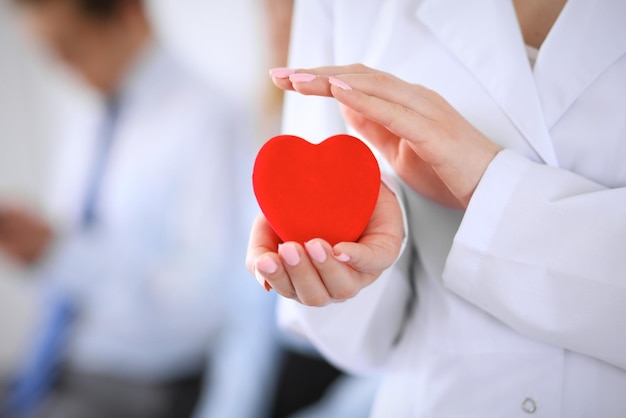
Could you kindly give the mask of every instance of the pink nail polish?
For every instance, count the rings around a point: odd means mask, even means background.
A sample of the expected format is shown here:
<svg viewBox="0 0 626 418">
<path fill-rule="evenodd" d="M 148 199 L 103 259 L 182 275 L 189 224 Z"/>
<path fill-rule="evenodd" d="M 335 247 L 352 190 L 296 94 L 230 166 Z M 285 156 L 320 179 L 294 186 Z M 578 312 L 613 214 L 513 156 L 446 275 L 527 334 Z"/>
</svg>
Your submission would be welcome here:
<svg viewBox="0 0 626 418">
<path fill-rule="evenodd" d="M 279 245 L 278 251 L 282 258 L 288 265 L 293 267 L 298 265 L 300 261 L 300 256 L 297 250 L 293 244 L 289 243 Z"/>
<path fill-rule="evenodd" d="M 303 83 L 310 82 L 316 79 L 318 77 L 317 76 L 313 74 L 303 73 L 294 73 L 289 76 L 290 81 L 293 83 Z"/>
<path fill-rule="evenodd" d="M 333 77 L 329 77 L 329 83 L 334 86 L 341 88 L 341 89 L 346 91 L 350 91 L 353 89 L 347 83 L 343 81 Z"/>
<path fill-rule="evenodd" d="M 288 68 L 281 67 L 279 68 L 273 68 L 269 70 L 269 73 L 271 77 L 281 79 L 289 78 L 289 76 L 295 73 L 295 70 Z"/>
<path fill-rule="evenodd" d="M 327 254 L 322 245 L 317 241 L 312 242 L 307 242 L 305 245 L 307 251 L 309 255 L 315 262 L 320 263 L 325 262 L 327 258 Z"/>
<path fill-rule="evenodd" d="M 266 274 L 271 274 L 275 273 L 278 269 L 278 266 L 275 261 L 271 258 L 267 256 L 266 256 L 262 258 L 256 263 L 256 267 L 262 272 Z"/>
<path fill-rule="evenodd" d="M 351 260 L 350 256 L 344 253 L 340 253 L 335 255 L 334 254 L 334 258 L 339 261 L 342 262 L 347 262 Z"/>
</svg>

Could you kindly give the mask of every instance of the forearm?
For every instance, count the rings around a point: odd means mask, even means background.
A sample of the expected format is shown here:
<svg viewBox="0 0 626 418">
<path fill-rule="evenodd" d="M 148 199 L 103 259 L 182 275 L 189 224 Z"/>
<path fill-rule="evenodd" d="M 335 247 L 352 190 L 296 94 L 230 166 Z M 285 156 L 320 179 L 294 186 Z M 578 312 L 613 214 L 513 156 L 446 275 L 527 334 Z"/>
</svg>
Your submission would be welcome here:
<svg viewBox="0 0 626 418">
<path fill-rule="evenodd" d="M 610 189 L 569 172 L 533 163 L 509 150 L 498 155 L 485 174 L 466 213 L 448 258 L 444 278 L 447 287 L 521 332 L 533 338 L 601 359 L 622 368 L 626 368 L 626 341 L 619 332 L 626 319 L 626 259 L 623 255 L 626 247 L 625 188 Z"/>
</svg>

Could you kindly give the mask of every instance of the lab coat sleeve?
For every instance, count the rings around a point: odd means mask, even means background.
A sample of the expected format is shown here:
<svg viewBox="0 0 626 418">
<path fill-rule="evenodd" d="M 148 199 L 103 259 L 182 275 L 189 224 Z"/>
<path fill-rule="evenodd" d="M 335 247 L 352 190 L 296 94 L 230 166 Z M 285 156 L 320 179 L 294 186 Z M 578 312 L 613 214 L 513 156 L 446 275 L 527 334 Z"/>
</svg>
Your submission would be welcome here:
<svg viewBox="0 0 626 418">
<path fill-rule="evenodd" d="M 378 371 L 385 363 L 400 334 L 408 310 L 407 297 L 412 294 L 409 282 L 399 268 L 388 270 L 371 285 L 350 300 L 321 307 L 308 307 L 291 300 L 281 299 L 279 306 L 279 322 L 283 328 L 307 338 L 325 358 L 335 365 L 353 374 L 370 374 Z"/>
<path fill-rule="evenodd" d="M 527 336 L 605 361 L 626 370 L 626 338 L 622 332 L 626 317 L 626 188 L 608 188 L 567 171 L 531 162 L 509 149 L 499 153 L 489 166 L 476 190 L 454 240 L 444 273 L 445 286 Z"/>
</svg>

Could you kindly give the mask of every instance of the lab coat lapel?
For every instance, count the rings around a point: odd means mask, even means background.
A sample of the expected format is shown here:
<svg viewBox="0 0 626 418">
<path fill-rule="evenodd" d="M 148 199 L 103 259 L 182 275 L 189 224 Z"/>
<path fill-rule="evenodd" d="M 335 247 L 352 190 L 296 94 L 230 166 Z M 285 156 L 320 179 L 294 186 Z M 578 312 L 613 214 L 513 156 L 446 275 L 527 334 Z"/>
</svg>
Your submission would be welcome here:
<svg viewBox="0 0 626 418">
<path fill-rule="evenodd" d="M 626 52 L 626 0 L 569 0 L 543 45 L 540 51 L 535 68 L 535 78 L 543 109 L 547 126 L 552 127 L 572 104 L 597 77 Z"/>
<path fill-rule="evenodd" d="M 483 86 L 546 164 L 557 166 L 557 162 L 550 136 L 545 123 L 538 95 L 512 2 L 499 0 L 480 0 L 468 1 L 446 0 L 424 0 L 417 9 L 416 16 L 458 59 L 476 78 Z"/>
</svg>

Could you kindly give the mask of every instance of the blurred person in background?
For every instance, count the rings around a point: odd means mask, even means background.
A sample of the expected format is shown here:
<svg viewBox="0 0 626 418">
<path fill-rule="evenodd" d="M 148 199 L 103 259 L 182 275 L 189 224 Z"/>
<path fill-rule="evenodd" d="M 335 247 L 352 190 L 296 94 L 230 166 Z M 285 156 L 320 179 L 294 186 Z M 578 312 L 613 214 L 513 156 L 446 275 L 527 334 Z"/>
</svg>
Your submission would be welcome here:
<svg viewBox="0 0 626 418">
<path fill-rule="evenodd" d="M 243 264 L 249 216 L 245 214 L 254 209 L 250 187 L 250 136 L 246 131 L 247 121 L 226 97 L 191 74 L 157 39 L 142 0 L 15 0 L 32 32 L 62 61 L 102 97 L 97 116 L 76 113 L 55 150 L 46 205 L 54 221 L 2 199 L 0 206 L 0 249 L 15 261 L 32 267 L 32 274 L 42 288 L 41 321 L 33 345 L 4 402 L 6 416 L 27 416 L 64 418 L 187 417 L 194 411 L 201 395 L 205 417 L 260 417 L 268 401 L 274 357 L 272 302 L 248 281 Z M 207 346 L 210 368 L 206 374 Z"/>
</svg>

